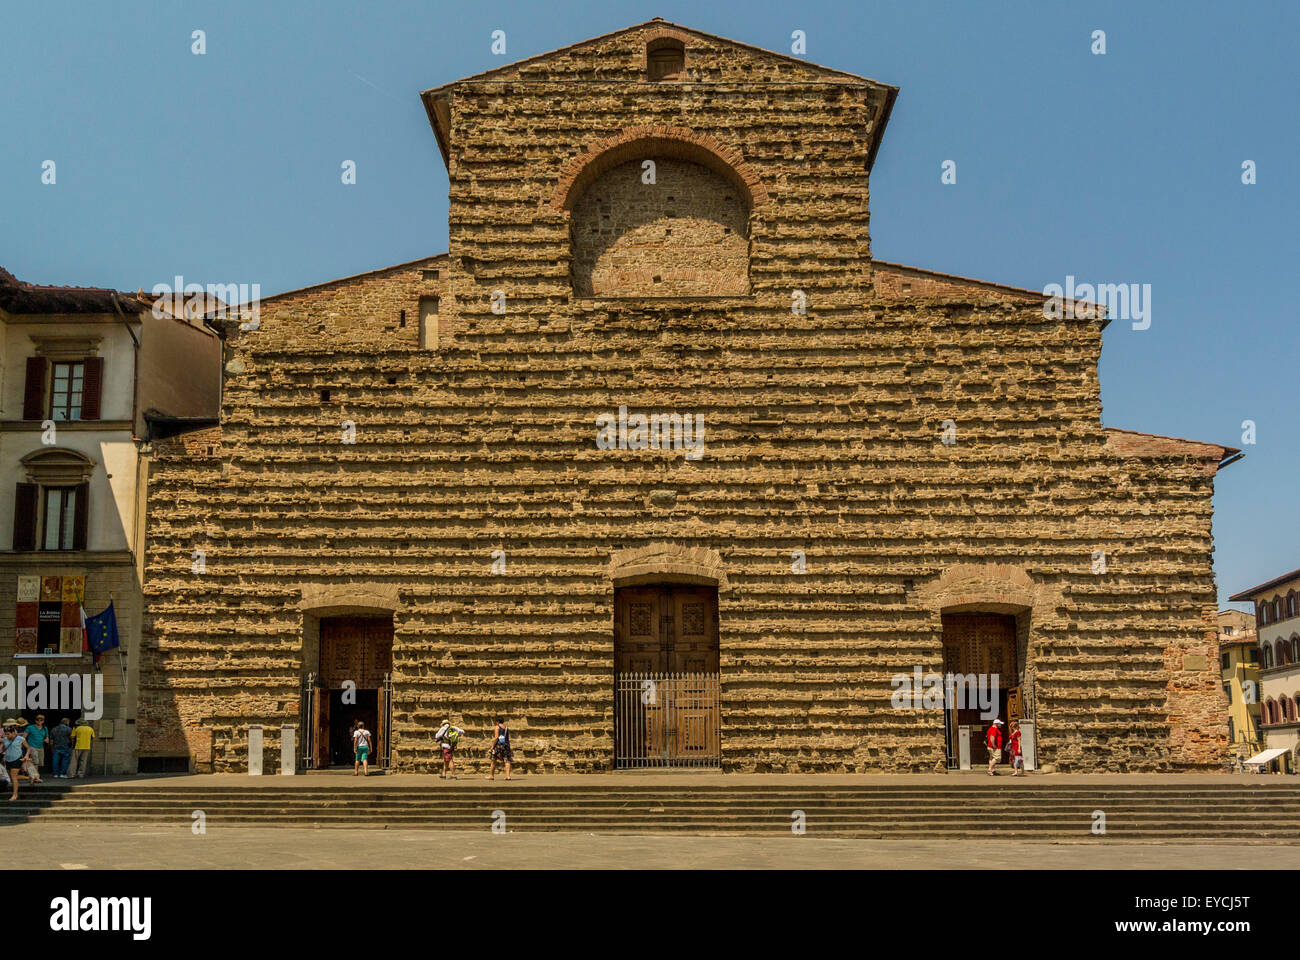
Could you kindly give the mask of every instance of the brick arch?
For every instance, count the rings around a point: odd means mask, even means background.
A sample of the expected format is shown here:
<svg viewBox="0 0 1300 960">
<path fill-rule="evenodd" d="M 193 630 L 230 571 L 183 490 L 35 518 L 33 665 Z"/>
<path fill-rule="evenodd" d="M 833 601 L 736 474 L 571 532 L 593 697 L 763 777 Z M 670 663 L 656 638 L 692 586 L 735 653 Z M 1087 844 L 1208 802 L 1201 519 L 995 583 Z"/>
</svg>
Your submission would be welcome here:
<svg viewBox="0 0 1300 960">
<path fill-rule="evenodd" d="M 629 128 L 614 135 L 597 140 L 579 155 L 566 162 L 561 169 L 557 185 L 551 197 L 550 206 L 554 213 L 567 212 L 589 184 L 605 172 L 631 160 L 649 158 L 652 154 L 697 163 L 719 174 L 736 186 L 745 198 L 749 209 L 753 211 L 770 204 L 770 196 L 757 175 L 737 150 L 724 144 L 712 136 L 683 127 L 663 125 L 646 125 Z"/>
<path fill-rule="evenodd" d="M 608 571 L 611 583 L 617 587 L 652 581 L 715 584 L 721 591 L 727 587 L 727 576 L 722 558 L 716 550 L 704 547 L 663 542 L 611 552 Z"/>
<path fill-rule="evenodd" d="M 685 45 L 689 45 L 692 36 L 684 30 L 670 26 L 649 28 L 641 33 L 641 40 L 647 44 L 658 39 L 672 39 L 681 41 Z"/>
</svg>

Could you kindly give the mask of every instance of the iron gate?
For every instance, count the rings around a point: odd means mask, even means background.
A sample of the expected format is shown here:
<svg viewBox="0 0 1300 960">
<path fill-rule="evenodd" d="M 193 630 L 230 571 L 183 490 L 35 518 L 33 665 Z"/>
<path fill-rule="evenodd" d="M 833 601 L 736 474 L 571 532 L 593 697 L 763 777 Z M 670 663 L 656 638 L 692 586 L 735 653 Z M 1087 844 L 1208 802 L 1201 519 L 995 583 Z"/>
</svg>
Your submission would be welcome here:
<svg viewBox="0 0 1300 960">
<path fill-rule="evenodd" d="M 720 729 L 720 678 L 718 673 L 627 673 L 615 675 L 615 767 L 620 769 L 654 767 L 721 767 Z"/>
<path fill-rule="evenodd" d="M 316 674 L 310 673 L 304 678 L 302 691 L 299 728 L 301 734 L 298 740 L 298 755 L 296 759 L 296 766 L 298 770 L 314 768 L 315 749 L 318 733 L 316 729 L 316 699 L 319 694 Z"/>
<path fill-rule="evenodd" d="M 381 743 L 382 754 L 380 758 L 380 764 L 386 772 L 390 765 L 393 707 L 392 709 L 393 687 L 392 672 L 384 674 L 383 681 L 383 689 L 380 707 L 381 714 L 379 722 L 382 730 Z"/>
</svg>

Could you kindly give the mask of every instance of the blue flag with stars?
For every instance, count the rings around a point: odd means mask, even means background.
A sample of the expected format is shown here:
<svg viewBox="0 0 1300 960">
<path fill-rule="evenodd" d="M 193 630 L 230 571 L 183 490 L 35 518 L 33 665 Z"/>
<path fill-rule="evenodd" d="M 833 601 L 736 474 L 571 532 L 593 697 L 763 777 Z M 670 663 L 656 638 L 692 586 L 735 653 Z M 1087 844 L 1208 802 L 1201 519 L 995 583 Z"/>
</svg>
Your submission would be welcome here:
<svg viewBox="0 0 1300 960">
<path fill-rule="evenodd" d="M 94 657 L 94 663 L 98 666 L 100 655 L 119 646 L 118 630 L 113 603 L 111 600 L 109 605 L 103 612 L 86 620 L 86 633 L 88 642 Z"/>
</svg>

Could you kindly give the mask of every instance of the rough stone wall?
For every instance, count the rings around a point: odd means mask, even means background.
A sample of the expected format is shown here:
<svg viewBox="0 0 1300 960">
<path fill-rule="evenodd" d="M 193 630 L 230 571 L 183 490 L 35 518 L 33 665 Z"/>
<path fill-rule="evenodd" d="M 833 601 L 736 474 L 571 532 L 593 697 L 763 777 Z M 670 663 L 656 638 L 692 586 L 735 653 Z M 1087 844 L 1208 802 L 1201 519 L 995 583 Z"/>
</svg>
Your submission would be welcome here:
<svg viewBox="0 0 1300 960">
<path fill-rule="evenodd" d="M 312 339 L 313 317 L 334 315 L 338 290 L 264 305 L 262 329 L 235 342 L 220 442 L 161 452 L 152 472 L 146 679 L 140 714 L 169 715 L 215 735 L 215 770 L 239 767 L 243 724 L 297 721 L 305 586 L 366 579 L 395 585 L 396 763 L 422 770 L 436 759 L 430 734 L 448 710 L 480 732 L 498 710 L 514 719 L 519 759 L 533 769 L 604 769 L 610 762 L 613 552 L 664 540 L 717 551 L 728 571 L 720 596 L 725 758 L 730 769 L 931 769 L 942 761 L 941 719 L 891 710 L 889 677 L 914 665 L 940 670 L 940 606 L 985 598 L 968 587 L 941 600 L 925 590 L 951 568 L 997 562 L 1021 568 L 1043 598 L 1032 610 L 1029 642 L 1044 759 L 1072 769 L 1170 768 L 1209 760 L 1191 748 L 1216 736 L 1214 720 L 1195 707 L 1219 689 L 1214 670 L 1189 671 L 1182 659 L 1213 634 L 1200 610 L 1213 602 L 1209 535 L 1211 478 L 1204 455 L 1117 456 L 1097 420 L 1097 326 L 991 303 L 864 304 L 855 315 L 675 306 L 576 309 L 542 318 L 505 316 L 497 332 L 463 336 L 437 353 L 389 342 L 380 324 L 362 324 L 374 341 L 328 351 Z M 597 451 L 594 417 L 619 406 L 705 412 L 707 454 L 695 464 L 672 452 Z M 944 419 L 959 423 L 955 445 L 939 442 Z M 191 573 L 192 550 L 206 548 L 206 574 Z M 1090 571 L 1095 550 L 1111 555 L 1105 576 Z M 356 444 L 340 441 L 345 418 L 357 424 Z M 807 573 L 792 573 L 793 551 L 806 551 Z M 661 490 L 676 493 L 671 508 L 650 505 Z M 506 554 L 506 573 L 491 573 L 494 549 Z M 379 303 L 384 296 L 348 290 L 356 302 Z M 316 395 L 323 382 L 335 384 L 330 404 Z"/>
<path fill-rule="evenodd" d="M 697 164 L 659 157 L 645 158 L 654 162 L 654 183 L 645 183 L 642 161 L 633 160 L 608 171 L 588 187 L 574 207 L 572 217 L 572 242 L 575 295 L 581 296 L 627 296 L 672 297 L 740 295 L 749 291 L 748 212 L 738 191 L 717 173 Z"/>
<path fill-rule="evenodd" d="M 942 713 L 891 709 L 892 675 L 941 669 L 941 607 L 1006 603 L 1018 608 L 1043 760 L 1068 769 L 1171 769 L 1214 764 L 1226 730 L 1212 707 L 1218 672 L 1196 668 L 1202 645 L 1213 638 L 1210 509 L 1216 446 L 1138 442 L 1100 427 L 1099 323 L 1045 318 L 1040 306 L 969 289 L 927 297 L 873 296 L 867 232 L 867 88 L 707 41 L 688 43 L 686 75 L 711 84 L 642 84 L 641 40 L 618 38 L 457 85 L 452 95 L 450 256 L 440 281 L 448 331 L 435 350 L 422 350 L 395 313 L 431 291 L 420 264 L 378 272 L 265 302 L 259 331 L 231 337 L 220 441 L 161 448 L 152 474 L 142 712 L 210 741 L 211 770 L 240 769 L 246 723 L 297 722 L 311 596 L 365 581 L 371 594 L 390 588 L 394 613 L 394 764 L 425 771 L 437 761 L 432 732 L 448 713 L 472 734 L 463 760 L 473 767 L 494 714 L 511 718 L 516 758 L 530 770 L 607 770 L 611 762 L 613 559 L 645 548 L 719 557 L 723 764 L 737 770 L 932 770 L 945 762 Z M 751 296 L 677 301 L 572 297 L 569 209 L 554 204 L 572 158 L 633 125 L 705 133 L 735 152 L 757 185 L 751 222 Z M 704 415 L 706 454 L 696 462 L 675 451 L 598 450 L 596 418 L 624 405 L 633 411 Z M 791 289 L 807 292 L 807 314 L 791 313 Z M 191 573 L 192 551 L 206 548 L 206 573 Z M 505 313 L 491 310 L 495 290 L 505 293 Z M 1110 558 L 1104 574 L 1093 570 L 1097 550 Z"/>
</svg>

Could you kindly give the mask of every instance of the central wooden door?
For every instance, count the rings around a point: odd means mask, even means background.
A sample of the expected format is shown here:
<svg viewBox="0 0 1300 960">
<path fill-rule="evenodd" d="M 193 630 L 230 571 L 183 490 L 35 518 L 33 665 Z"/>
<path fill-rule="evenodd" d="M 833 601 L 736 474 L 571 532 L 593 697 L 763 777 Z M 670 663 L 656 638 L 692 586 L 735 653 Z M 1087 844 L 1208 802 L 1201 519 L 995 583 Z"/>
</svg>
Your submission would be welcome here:
<svg viewBox="0 0 1300 960">
<path fill-rule="evenodd" d="M 616 588 L 614 645 L 616 765 L 625 766 L 674 765 L 716 765 L 720 762 L 719 699 L 719 639 L 717 587 L 658 585 Z"/>
</svg>

